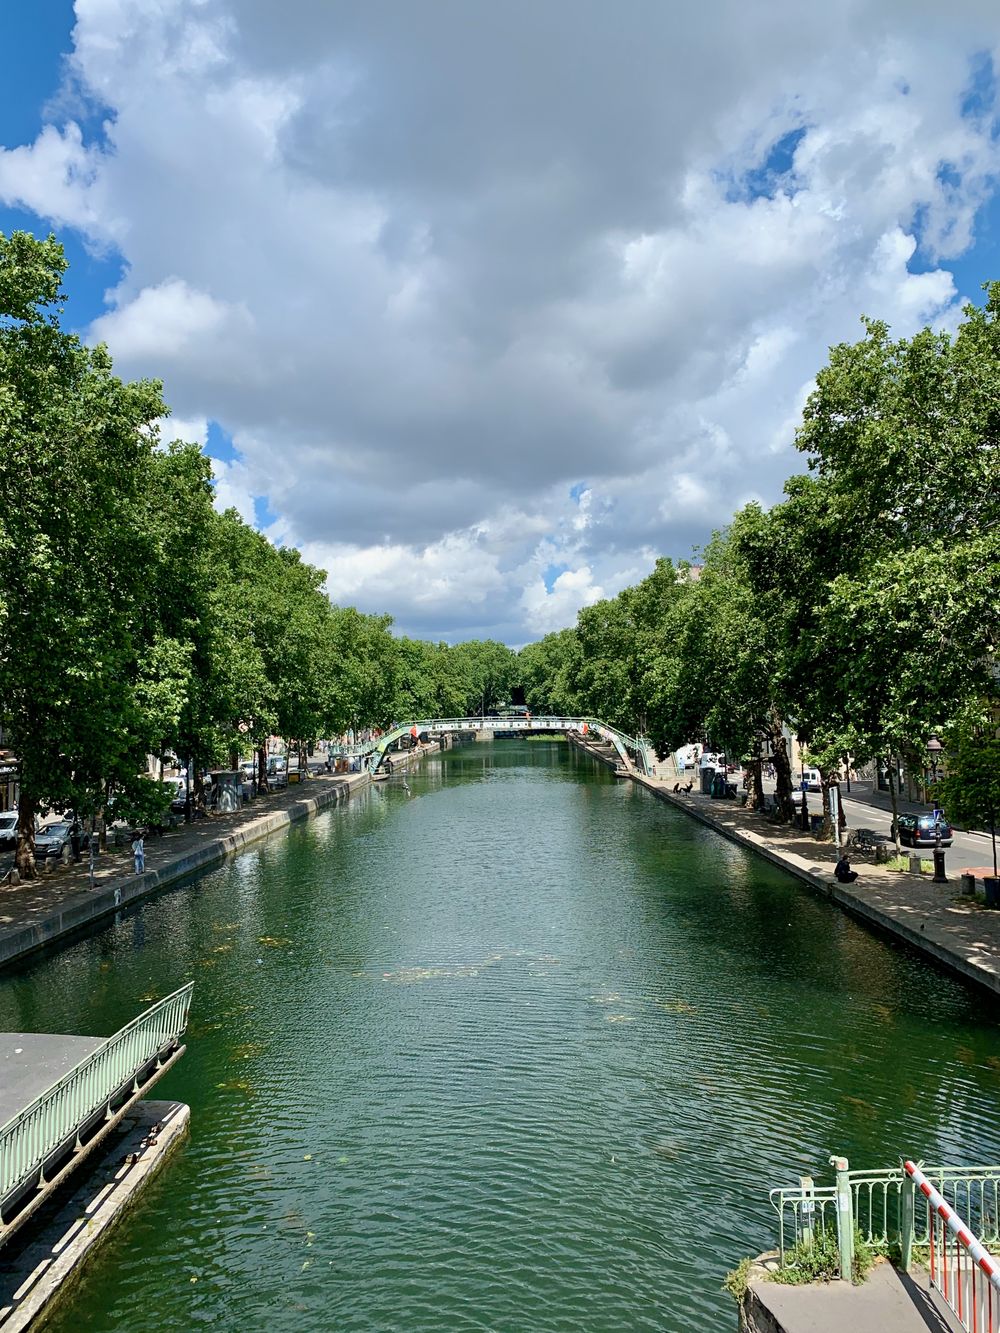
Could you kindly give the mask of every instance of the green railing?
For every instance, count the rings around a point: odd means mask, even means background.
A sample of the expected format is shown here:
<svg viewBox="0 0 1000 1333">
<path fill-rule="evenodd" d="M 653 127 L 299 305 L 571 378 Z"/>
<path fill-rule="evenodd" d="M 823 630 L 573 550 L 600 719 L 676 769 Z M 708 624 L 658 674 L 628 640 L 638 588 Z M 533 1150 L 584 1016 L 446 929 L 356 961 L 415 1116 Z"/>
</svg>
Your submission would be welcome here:
<svg viewBox="0 0 1000 1333">
<path fill-rule="evenodd" d="M 634 738 L 595 718 L 546 715 L 540 716 L 443 718 L 407 721 L 372 741 L 340 747 L 337 752 L 354 756 L 368 756 L 370 772 L 376 771 L 390 745 L 412 732 L 434 734 L 468 731 L 544 731 L 563 732 L 571 730 L 594 732 L 614 745 L 625 765 L 635 765 L 643 774 L 652 775 L 655 759 L 650 744 L 645 738 Z"/>
<path fill-rule="evenodd" d="M 81 1128 L 103 1107 L 107 1112 L 111 1100 L 148 1064 L 177 1045 L 187 1023 L 193 984 L 189 984 L 150 1007 L 100 1046 L 0 1128 L 0 1206 L 9 1199 L 40 1170 L 49 1157 L 78 1134 Z"/>
<path fill-rule="evenodd" d="M 835 1169 L 835 1184 L 816 1186 L 810 1177 L 801 1178 L 798 1188 L 770 1190 L 770 1200 L 778 1215 L 778 1250 L 782 1265 L 793 1245 L 810 1245 L 817 1230 L 837 1230 L 842 1272 L 850 1269 L 855 1227 L 865 1242 L 884 1250 L 929 1244 L 929 1220 L 926 1211 L 918 1209 L 910 1220 L 906 1214 L 907 1175 L 902 1167 L 852 1172 L 845 1158 L 831 1157 L 830 1162 Z M 925 1175 L 963 1218 L 979 1241 L 988 1246 L 1000 1243 L 1000 1166 L 974 1166 L 966 1167 L 921 1167 Z"/>
</svg>

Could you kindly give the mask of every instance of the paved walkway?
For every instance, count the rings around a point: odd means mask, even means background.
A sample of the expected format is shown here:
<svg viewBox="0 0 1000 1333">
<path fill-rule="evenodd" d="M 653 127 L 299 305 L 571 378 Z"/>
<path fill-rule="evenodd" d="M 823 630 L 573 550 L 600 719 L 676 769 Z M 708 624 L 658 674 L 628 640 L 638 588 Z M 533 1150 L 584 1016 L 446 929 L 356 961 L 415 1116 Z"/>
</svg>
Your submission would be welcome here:
<svg viewBox="0 0 1000 1333">
<path fill-rule="evenodd" d="M 212 816 L 167 832 L 160 838 L 146 840 L 145 873 L 137 876 L 129 848 L 110 850 L 97 858 L 92 889 L 88 862 L 42 874 L 36 881 L 0 888 L 0 967 L 121 907 L 219 863 L 247 845 L 347 798 L 353 791 L 369 783 L 368 773 L 344 775 L 313 775 L 305 782 L 253 801 L 236 814 Z"/>
<path fill-rule="evenodd" d="M 888 1263 L 876 1265 L 863 1285 L 855 1286 L 839 1281 L 795 1287 L 766 1282 L 752 1283 L 750 1302 L 754 1330 L 781 1330 L 785 1333 L 897 1333 L 947 1333 L 959 1327 L 930 1289 L 926 1270 L 915 1268 L 911 1274 L 900 1274 Z"/>
<path fill-rule="evenodd" d="M 860 878 L 852 885 L 837 884 L 832 873 L 838 854 L 836 848 L 794 828 L 772 823 L 762 815 L 739 806 L 736 802 L 715 800 L 697 793 L 673 794 L 676 778 L 647 778 L 636 773 L 632 778 L 661 799 L 680 808 L 727 837 L 774 862 L 857 917 L 922 951 L 944 966 L 1000 995 L 1000 911 L 987 910 L 978 901 L 962 896 L 958 868 L 953 862 L 948 869 L 952 878 L 945 884 L 934 884 L 930 875 L 893 871 L 874 863 L 872 857 L 852 851 L 849 857 Z M 574 737 L 574 743 L 607 764 L 612 760 L 600 748 Z"/>
</svg>

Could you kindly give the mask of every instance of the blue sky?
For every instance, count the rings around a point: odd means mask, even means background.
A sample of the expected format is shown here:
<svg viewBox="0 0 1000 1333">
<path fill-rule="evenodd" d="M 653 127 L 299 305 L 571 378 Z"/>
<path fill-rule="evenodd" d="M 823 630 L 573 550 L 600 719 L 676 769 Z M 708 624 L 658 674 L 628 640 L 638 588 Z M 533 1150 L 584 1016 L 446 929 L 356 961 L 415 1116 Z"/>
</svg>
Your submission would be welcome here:
<svg viewBox="0 0 1000 1333">
<path fill-rule="evenodd" d="M 65 55 L 70 51 L 74 17 L 72 0 L 40 0 L 32 5 L 10 4 L 0 5 L 0 84 L 5 92 L 0 102 L 0 143 L 9 147 L 33 141 L 45 122 L 44 109 L 59 92 L 63 81 Z M 121 279 L 122 258 L 115 250 L 101 254 L 86 246 L 81 235 L 70 229 L 57 229 L 70 265 L 71 276 L 67 283 L 67 324 L 80 330 L 102 311 L 104 292 Z M 34 213 L 0 203 L 0 229 L 7 234 L 16 229 L 45 233 L 49 224 Z"/>
<path fill-rule="evenodd" d="M 435 638 L 489 633 L 517 643 L 572 622 L 578 609 L 644 576 L 660 553 L 683 559 L 748 499 L 771 503 L 800 462 L 793 436 L 811 381 L 833 342 L 859 337 L 861 313 L 886 319 L 898 334 L 958 323 L 960 302 L 1000 275 L 998 32 L 992 2 L 953 0 L 946 13 L 914 0 L 835 0 L 821 8 L 775 0 L 764 10 L 733 0 L 686 8 L 636 0 L 620 10 L 568 0 L 510 0 L 502 7 L 414 6 L 405 0 L 336 7 L 323 0 L 76 0 L 0 5 L 0 229 L 56 230 L 69 257 L 67 323 L 87 338 L 106 340 L 121 374 L 163 378 L 174 432 L 199 441 L 215 461 L 218 500 L 328 570 L 332 597 L 393 616 L 402 630 Z"/>
</svg>

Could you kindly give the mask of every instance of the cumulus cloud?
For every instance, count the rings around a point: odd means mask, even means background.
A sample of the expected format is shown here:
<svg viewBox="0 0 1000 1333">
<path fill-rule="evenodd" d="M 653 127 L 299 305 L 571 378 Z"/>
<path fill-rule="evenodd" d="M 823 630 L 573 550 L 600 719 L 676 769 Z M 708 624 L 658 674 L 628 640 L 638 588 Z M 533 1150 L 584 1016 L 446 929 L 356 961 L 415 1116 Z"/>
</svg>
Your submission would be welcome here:
<svg viewBox="0 0 1000 1333">
<path fill-rule="evenodd" d="M 0 195 L 121 251 L 125 273 L 90 332 L 107 341 L 123 374 L 160 376 L 182 421 L 219 421 L 238 453 L 218 468 L 217 497 L 251 518 L 266 497 L 274 537 L 295 542 L 327 570 L 334 600 L 392 612 L 407 629 L 452 637 L 487 631 L 519 641 L 572 620 L 575 610 L 648 571 L 656 552 L 685 556 L 749 494 L 771 501 L 801 460 L 790 446 L 805 394 L 832 341 L 858 337 L 861 312 L 882 316 L 904 335 L 927 321 L 954 324 L 960 296 L 947 264 L 971 245 L 977 211 L 994 190 L 999 159 L 989 62 L 999 56 L 992 3 L 958 0 L 943 14 L 927 0 L 836 0 L 820 9 L 782 0 L 761 8 L 730 0 L 683 8 L 636 0 L 623 11 L 589 0 L 512 0 L 503 6 L 285 0 L 79 0 L 69 76 L 76 96 L 96 102 L 104 128 L 89 140 L 66 107 L 33 143 L 0 150 Z"/>
</svg>

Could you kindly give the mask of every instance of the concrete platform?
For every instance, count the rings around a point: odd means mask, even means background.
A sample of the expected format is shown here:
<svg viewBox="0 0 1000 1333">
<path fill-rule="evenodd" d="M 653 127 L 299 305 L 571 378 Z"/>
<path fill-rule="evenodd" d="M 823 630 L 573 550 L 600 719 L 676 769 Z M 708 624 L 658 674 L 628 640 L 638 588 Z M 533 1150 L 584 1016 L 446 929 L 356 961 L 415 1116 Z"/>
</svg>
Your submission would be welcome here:
<svg viewBox="0 0 1000 1333">
<path fill-rule="evenodd" d="M 136 1105 L 90 1167 L 75 1177 L 72 1184 L 59 1191 L 27 1229 L 0 1251 L 0 1333 L 17 1333 L 35 1325 L 57 1300 L 69 1295 L 95 1249 L 186 1135 L 190 1112 L 186 1104 L 154 1100 Z M 149 1141 L 150 1131 L 158 1124 L 155 1142 Z"/>
<path fill-rule="evenodd" d="M 960 1328 L 929 1288 L 929 1278 L 925 1269 L 916 1268 L 909 1274 L 900 1274 L 887 1262 L 875 1267 L 864 1284 L 855 1286 L 839 1281 L 795 1287 L 764 1281 L 751 1283 L 741 1314 L 740 1326 L 748 1333 L 929 1333 L 953 1333 Z"/>
<path fill-rule="evenodd" d="M 0 1128 L 72 1068 L 103 1044 L 106 1038 L 73 1035 L 0 1033 Z"/>
</svg>

